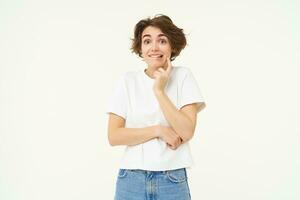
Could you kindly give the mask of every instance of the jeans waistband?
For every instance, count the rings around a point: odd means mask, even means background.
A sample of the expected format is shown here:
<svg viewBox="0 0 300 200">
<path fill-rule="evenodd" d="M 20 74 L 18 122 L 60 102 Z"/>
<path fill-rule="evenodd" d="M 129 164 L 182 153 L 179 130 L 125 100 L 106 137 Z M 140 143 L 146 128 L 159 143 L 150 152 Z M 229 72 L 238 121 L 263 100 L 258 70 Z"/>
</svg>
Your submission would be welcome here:
<svg viewBox="0 0 300 200">
<path fill-rule="evenodd" d="M 179 169 L 174 169 L 170 170 L 158 171 L 145 170 L 139 169 L 124 169 L 132 172 L 134 172 L 144 174 L 166 174 L 167 172 L 174 171 L 185 170 L 185 168 L 181 168 Z"/>
</svg>

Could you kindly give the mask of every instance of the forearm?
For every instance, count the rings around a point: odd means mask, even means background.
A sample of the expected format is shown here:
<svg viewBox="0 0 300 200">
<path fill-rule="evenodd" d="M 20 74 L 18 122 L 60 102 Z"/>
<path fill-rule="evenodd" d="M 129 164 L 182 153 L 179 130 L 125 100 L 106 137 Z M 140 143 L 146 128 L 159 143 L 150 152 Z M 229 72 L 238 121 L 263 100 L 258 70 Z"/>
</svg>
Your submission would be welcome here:
<svg viewBox="0 0 300 200">
<path fill-rule="evenodd" d="M 180 136 L 184 142 L 192 138 L 194 131 L 195 128 L 191 120 L 184 114 L 178 110 L 168 97 L 164 92 L 155 92 L 156 97 L 159 103 L 164 115 L 166 119 L 174 130 Z"/>
<path fill-rule="evenodd" d="M 134 145 L 138 144 L 143 143 L 154 138 L 158 137 L 157 133 L 155 130 L 155 126 L 148 126 L 150 127 L 140 128 L 118 128 L 114 130 L 109 133 L 109 142 L 112 146 L 121 145 Z"/>
</svg>

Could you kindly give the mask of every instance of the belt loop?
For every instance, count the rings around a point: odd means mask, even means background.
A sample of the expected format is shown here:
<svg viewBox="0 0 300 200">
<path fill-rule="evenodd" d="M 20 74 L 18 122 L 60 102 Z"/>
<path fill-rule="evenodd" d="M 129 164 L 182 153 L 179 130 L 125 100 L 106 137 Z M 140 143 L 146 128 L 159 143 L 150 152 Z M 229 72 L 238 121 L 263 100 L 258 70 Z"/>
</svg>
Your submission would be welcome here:
<svg viewBox="0 0 300 200">
<path fill-rule="evenodd" d="M 186 168 L 184 168 L 185 176 L 186 179 L 187 177 L 187 175 Z"/>
</svg>

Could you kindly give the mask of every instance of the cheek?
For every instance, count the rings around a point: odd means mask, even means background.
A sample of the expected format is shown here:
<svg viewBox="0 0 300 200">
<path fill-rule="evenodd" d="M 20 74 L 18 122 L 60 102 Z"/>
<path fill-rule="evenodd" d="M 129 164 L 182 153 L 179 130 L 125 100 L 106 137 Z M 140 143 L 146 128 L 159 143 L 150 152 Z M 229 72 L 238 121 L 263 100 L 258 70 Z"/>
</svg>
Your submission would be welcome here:
<svg viewBox="0 0 300 200">
<path fill-rule="evenodd" d="M 162 46 L 162 50 L 166 53 L 171 54 L 171 50 L 172 51 L 170 46 Z"/>
<path fill-rule="evenodd" d="M 147 47 L 143 47 L 142 45 L 141 51 L 143 55 L 146 55 L 148 51 L 148 48 Z"/>
</svg>

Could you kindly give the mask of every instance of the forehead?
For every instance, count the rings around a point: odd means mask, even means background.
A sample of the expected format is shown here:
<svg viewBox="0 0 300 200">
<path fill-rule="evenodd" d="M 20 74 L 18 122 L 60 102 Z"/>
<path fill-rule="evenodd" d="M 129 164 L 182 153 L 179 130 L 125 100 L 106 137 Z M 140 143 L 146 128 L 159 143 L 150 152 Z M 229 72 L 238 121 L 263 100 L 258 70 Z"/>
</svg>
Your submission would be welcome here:
<svg viewBox="0 0 300 200">
<path fill-rule="evenodd" d="M 149 27 L 146 27 L 142 33 L 142 38 L 145 37 L 161 37 L 166 36 L 159 28 L 151 26 L 147 26 Z"/>
</svg>

